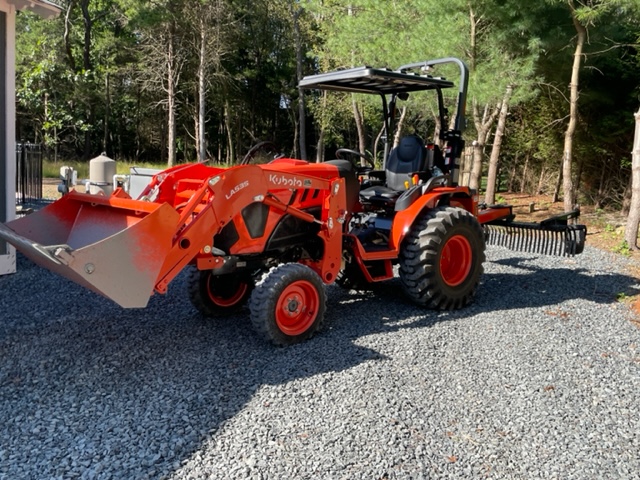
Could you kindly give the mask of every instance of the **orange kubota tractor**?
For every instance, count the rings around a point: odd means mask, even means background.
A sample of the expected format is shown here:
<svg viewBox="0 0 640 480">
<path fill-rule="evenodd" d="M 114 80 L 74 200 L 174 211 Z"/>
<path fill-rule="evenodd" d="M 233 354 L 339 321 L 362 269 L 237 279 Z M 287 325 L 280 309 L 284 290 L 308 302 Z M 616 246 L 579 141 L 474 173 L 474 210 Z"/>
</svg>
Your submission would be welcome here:
<svg viewBox="0 0 640 480">
<path fill-rule="evenodd" d="M 72 192 L 38 212 L 0 226 L 0 235 L 33 261 L 118 303 L 123 307 L 145 307 L 152 292 L 166 293 L 169 283 L 185 268 L 190 268 L 189 297 L 198 310 L 208 316 L 226 315 L 248 303 L 253 327 L 265 339 L 281 346 L 309 339 L 322 324 L 325 311 L 325 285 L 337 282 L 346 287 L 359 287 L 393 278 L 395 264 L 406 295 L 418 305 L 438 309 L 459 309 L 473 299 L 483 268 L 485 242 L 500 244 L 518 250 L 561 255 L 579 254 L 584 246 L 586 227 L 568 223 L 577 212 L 536 224 L 514 222 L 511 206 L 479 206 L 476 192 L 458 184 L 459 159 L 464 146 L 462 136 L 468 77 L 465 63 L 452 57 L 410 64 L 394 70 L 364 67 L 305 77 L 300 84 L 305 88 L 377 94 L 382 98 L 385 138 L 392 136 L 397 99 L 406 99 L 410 92 L 431 91 L 436 95 L 440 125 L 449 125 L 442 92 L 455 83 L 423 72 L 446 63 L 459 68 L 457 107 L 452 129 L 441 132 L 438 144 L 426 144 L 415 134 L 402 138 L 394 150 L 385 145 L 383 169 L 376 170 L 372 161 L 355 150 L 338 149 L 336 159 L 317 164 L 290 158 L 278 158 L 266 164 L 254 165 L 247 156 L 239 166 L 224 168 L 195 164 L 174 167 L 156 174 L 136 200 L 119 188 L 110 197 Z"/>
</svg>

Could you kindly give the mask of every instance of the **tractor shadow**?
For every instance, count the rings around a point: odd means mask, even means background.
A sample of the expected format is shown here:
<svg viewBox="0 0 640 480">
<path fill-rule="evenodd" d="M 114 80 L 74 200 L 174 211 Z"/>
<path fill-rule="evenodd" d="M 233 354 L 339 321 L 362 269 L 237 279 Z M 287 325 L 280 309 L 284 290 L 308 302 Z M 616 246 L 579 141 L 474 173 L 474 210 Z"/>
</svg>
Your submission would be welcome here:
<svg viewBox="0 0 640 480">
<path fill-rule="evenodd" d="M 535 256 L 516 256 L 512 253 L 507 253 L 511 257 L 493 259 L 489 251 L 485 265 L 485 269 L 473 303 L 461 310 L 440 312 L 417 307 L 405 298 L 400 280 L 396 278 L 378 286 L 369 292 L 352 292 L 348 294 L 333 286 L 335 299 L 329 298 L 329 315 L 338 315 L 342 317 L 334 328 L 340 328 L 350 333 L 353 339 L 374 333 L 391 332 L 401 329 L 426 328 L 440 322 L 458 321 L 477 314 L 527 308 L 542 308 L 557 305 L 570 300 L 583 300 L 599 304 L 616 304 L 621 297 L 630 297 L 640 294 L 640 279 L 633 276 L 613 272 L 592 270 L 571 259 L 560 259 L 553 267 L 537 265 Z M 362 316 L 368 317 L 369 322 L 360 322 Z M 349 322 L 350 318 L 358 318 L 357 322 Z"/>
<path fill-rule="evenodd" d="M 527 259 L 519 257 L 488 262 L 474 305 L 457 312 L 435 312 L 418 308 L 405 300 L 398 279 L 365 293 L 345 291 L 334 285 L 328 288 L 327 328 L 308 342 L 288 348 L 276 348 L 264 343 L 252 333 L 247 311 L 223 320 L 206 321 L 194 312 L 185 295 L 184 275 L 175 280 L 166 296 L 154 296 L 145 310 L 125 310 L 20 258 L 18 274 L 0 278 L 0 308 L 4 313 L 0 328 L 0 426 L 0 478 L 9 472 L 12 465 L 21 465 L 24 478 L 74 477 L 84 474 L 107 478 L 156 478 L 175 472 L 249 403 L 259 390 L 318 375 L 344 371 L 366 362 L 382 362 L 390 360 L 373 349 L 357 345 L 363 337 L 406 329 L 426 329 L 438 322 L 459 320 L 483 312 L 552 305 L 571 299 L 580 298 L 600 303 L 614 303 L 617 293 L 638 293 L 638 278 L 559 266 L 551 270 L 539 268 Z"/>
<path fill-rule="evenodd" d="M 632 276 L 614 272 L 589 268 L 578 259 L 561 259 L 551 268 L 547 265 L 541 267 L 530 257 L 515 256 L 493 260 L 489 258 L 475 304 L 482 311 L 493 311 L 492 306 L 499 305 L 501 309 L 514 309 L 530 307 L 542 307 L 554 305 L 570 300 L 580 299 L 600 304 L 613 304 L 621 297 L 630 297 L 640 293 L 640 279 Z"/>
</svg>

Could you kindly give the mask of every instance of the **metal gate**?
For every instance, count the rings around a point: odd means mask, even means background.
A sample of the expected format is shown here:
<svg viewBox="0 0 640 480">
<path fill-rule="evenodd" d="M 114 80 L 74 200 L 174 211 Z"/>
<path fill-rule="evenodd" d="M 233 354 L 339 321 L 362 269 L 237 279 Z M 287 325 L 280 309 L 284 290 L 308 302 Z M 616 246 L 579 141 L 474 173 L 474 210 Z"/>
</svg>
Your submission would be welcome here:
<svg viewBox="0 0 640 480">
<path fill-rule="evenodd" d="M 16 143 L 16 202 L 23 205 L 41 200 L 43 197 L 43 165 L 42 148 L 41 144 L 27 143 Z"/>
</svg>

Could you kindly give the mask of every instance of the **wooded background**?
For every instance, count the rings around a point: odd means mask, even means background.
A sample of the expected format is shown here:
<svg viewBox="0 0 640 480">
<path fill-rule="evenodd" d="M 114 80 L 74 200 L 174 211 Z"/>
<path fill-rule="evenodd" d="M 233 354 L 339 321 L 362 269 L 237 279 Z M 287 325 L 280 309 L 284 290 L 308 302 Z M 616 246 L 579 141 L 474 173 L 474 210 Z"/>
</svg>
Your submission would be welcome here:
<svg viewBox="0 0 640 480">
<path fill-rule="evenodd" d="M 103 151 L 117 160 L 168 164 L 207 159 L 221 163 L 235 163 L 252 145 L 265 140 L 273 141 L 288 155 L 320 161 L 333 156 L 336 147 L 356 148 L 381 158 L 379 99 L 362 96 L 299 91 L 296 84 L 302 76 L 338 68 L 365 65 L 394 68 L 407 63 L 452 55 L 464 59 L 470 70 L 465 181 L 473 187 L 481 186 L 481 177 L 489 174 L 487 202 L 496 199 L 490 175 L 497 177 L 500 188 L 531 193 L 547 193 L 564 200 L 566 210 L 579 202 L 628 211 L 631 194 L 631 155 L 634 131 L 634 114 L 640 104 L 640 63 L 637 50 L 640 32 L 640 0 L 379 0 L 57 0 L 64 13 L 56 20 L 46 22 L 31 14 L 19 13 L 17 27 L 18 139 L 45 143 L 50 160 L 90 159 Z M 429 96 L 418 94 L 401 105 L 399 130 L 394 137 L 415 132 L 429 141 L 437 140 L 438 126 Z M 441 74 L 455 79 L 455 70 Z M 454 112 L 454 94 L 448 109 Z"/>
</svg>

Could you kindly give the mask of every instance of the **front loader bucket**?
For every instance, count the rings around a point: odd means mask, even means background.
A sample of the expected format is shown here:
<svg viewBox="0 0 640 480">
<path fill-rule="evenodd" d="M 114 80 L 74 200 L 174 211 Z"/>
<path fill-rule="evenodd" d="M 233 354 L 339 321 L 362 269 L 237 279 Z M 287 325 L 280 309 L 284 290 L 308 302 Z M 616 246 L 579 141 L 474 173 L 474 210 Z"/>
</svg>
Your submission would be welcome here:
<svg viewBox="0 0 640 480">
<path fill-rule="evenodd" d="M 112 197 L 103 197 L 72 192 L 54 203 L 32 214 L 0 226 L 0 237 L 13 245 L 32 261 L 110 299 L 125 308 L 145 307 L 152 293 L 164 261 L 171 247 L 180 215 L 169 205 Z"/>
</svg>

